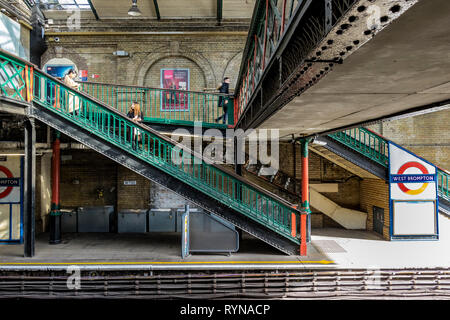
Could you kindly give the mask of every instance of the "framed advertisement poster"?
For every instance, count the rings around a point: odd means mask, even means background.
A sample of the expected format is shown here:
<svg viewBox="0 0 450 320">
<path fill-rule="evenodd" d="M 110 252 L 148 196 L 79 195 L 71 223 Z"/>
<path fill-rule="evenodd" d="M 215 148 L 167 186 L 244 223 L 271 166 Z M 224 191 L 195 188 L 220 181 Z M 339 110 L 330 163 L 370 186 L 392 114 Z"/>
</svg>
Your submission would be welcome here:
<svg viewBox="0 0 450 320">
<path fill-rule="evenodd" d="M 166 89 L 189 90 L 189 82 L 190 76 L 189 69 L 161 69 L 161 88 Z M 162 91 L 161 104 L 161 111 L 189 111 L 189 99 L 188 94 L 180 91 Z"/>
</svg>

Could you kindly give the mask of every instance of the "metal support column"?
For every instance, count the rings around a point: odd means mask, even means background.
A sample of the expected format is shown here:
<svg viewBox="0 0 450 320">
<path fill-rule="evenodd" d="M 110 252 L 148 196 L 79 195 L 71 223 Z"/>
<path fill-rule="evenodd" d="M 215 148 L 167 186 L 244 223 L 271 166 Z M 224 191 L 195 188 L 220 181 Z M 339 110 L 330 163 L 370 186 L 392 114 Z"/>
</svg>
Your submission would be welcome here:
<svg viewBox="0 0 450 320">
<path fill-rule="evenodd" d="M 59 194 L 60 186 L 60 133 L 57 131 L 55 134 L 55 138 L 53 144 L 52 171 L 52 197 L 51 210 L 49 219 L 50 229 L 50 235 L 49 244 L 59 244 L 61 241 L 61 223 L 60 198 Z"/>
<path fill-rule="evenodd" d="M 33 257 L 35 253 L 35 187 L 36 165 L 36 148 L 35 144 L 36 140 L 35 126 L 34 119 L 29 119 L 24 122 L 25 132 L 25 158 L 24 181 L 24 257 Z"/>
<path fill-rule="evenodd" d="M 311 139 L 302 139 L 301 142 L 302 171 L 302 212 L 306 213 L 301 215 L 301 236 L 300 255 L 307 255 L 307 242 L 310 242 L 310 236 L 311 232 L 310 227 L 310 212 L 311 214 L 309 203 L 309 164 L 308 145 Z"/>
</svg>

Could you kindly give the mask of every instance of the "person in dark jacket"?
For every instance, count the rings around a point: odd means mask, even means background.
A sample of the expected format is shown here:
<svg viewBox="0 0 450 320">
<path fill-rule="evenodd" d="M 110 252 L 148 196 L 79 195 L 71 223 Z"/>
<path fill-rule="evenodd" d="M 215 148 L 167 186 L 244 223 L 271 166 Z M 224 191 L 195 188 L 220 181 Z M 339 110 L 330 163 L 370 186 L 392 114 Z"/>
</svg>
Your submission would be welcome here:
<svg viewBox="0 0 450 320">
<path fill-rule="evenodd" d="M 215 122 L 220 122 L 218 121 L 222 119 L 224 124 L 226 124 L 228 119 L 228 115 L 227 108 L 228 99 L 226 97 L 220 96 L 219 99 L 218 107 L 222 107 L 223 109 L 224 114 L 216 119 L 215 118 Z M 229 94 L 229 90 L 230 78 L 226 77 L 225 77 L 222 84 L 218 89 L 220 93 L 227 94 Z"/>
</svg>

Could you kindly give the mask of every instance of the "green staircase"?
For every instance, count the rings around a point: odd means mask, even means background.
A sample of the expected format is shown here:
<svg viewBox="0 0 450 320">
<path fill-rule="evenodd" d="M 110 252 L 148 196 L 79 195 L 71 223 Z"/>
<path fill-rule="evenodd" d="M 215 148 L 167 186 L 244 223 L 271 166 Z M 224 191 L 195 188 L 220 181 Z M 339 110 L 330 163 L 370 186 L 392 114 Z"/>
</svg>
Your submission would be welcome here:
<svg viewBox="0 0 450 320">
<path fill-rule="evenodd" d="M 136 158 L 176 179 L 180 183 L 184 183 L 197 190 L 205 197 L 212 198 L 228 208 L 272 232 L 291 243 L 298 245 L 307 239 L 301 239 L 299 230 L 302 212 L 293 208 L 291 204 L 253 184 L 247 182 L 239 176 L 216 165 L 207 163 L 203 157 L 184 147 L 177 146 L 175 141 L 171 140 L 152 129 L 132 121 L 123 113 L 82 92 L 70 89 L 58 80 L 41 71 L 27 62 L 4 51 L 0 51 L 0 79 L 1 95 L 21 102 L 25 101 L 50 114 L 56 121 L 62 119 L 79 131 L 86 131 L 105 144 L 111 145 L 125 152 L 127 156 Z M 133 135 L 141 135 L 141 142 L 135 145 Z M 128 161 L 124 156 L 122 163 Z M 52 125 L 50 120 L 47 124 Z"/>
<path fill-rule="evenodd" d="M 336 132 L 327 136 L 362 155 L 366 158 L 373 161 L 387 169 L 389 161 L 388 146 L 389 140 L 382 136 L 372 131 L 365 128 L 353 128 L 340 132 Z M 449 174 L 441 168 L 437 168 L 438 192 L 438 196 L 446 201 L 450 201 L 449 192 Z"/>
</svg>

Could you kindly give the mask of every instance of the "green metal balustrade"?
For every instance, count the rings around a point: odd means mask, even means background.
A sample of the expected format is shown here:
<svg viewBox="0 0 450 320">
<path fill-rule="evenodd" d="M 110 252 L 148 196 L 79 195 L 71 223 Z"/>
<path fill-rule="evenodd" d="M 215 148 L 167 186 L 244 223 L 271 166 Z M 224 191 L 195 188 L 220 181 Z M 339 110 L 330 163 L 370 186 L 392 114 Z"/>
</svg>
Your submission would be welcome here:
<svg viewBox="0 0 450 320">
<path fill-rule="evenodd" d="M 380 164 L 385 167 L 389 166 L 388 165 L 388 144 L 387 140 L 380 136 L 364 128 L 353 128 L 340 132 L 336 132 L 328 136 L 365 156 L 370 159 Z"/>
<path fill-rule="evenodd" d="M 86 82 L 81 82 L 80 90 L 90 95 L 123 113 L 127 113 L 132 102 L 137 102 L 141 107 L 144 122 L 193 126 L 195 122 L 201 122 L 204 127 L 224 128 L 234 123 L 234 108 L 233 104 L 234 100 L 232 96 L 222 94 L 190 91 L 133 86 L 110 84 Z M 219 104 L 219 99 L 223 99 L 227 106 L 228 120 L 226 124 L 215 122 L 216 119 L 223 114 L 224 110 Z"/>
<path fill-rule="evenodd" d="M 328 136 L 363 155 L 387 168 L 389 159 L 388 148 L 388 142 L 389 140 L 381 136 L 370 130 L 363 128 L 353 128 L 345 131 L 333 133 Z M 438 196 L 450 201 L 449 194 L 449 178 L 450 174 L 438 167 L 437 173 L 438 187 Z"/>
<path fill-rule="evenodd" d="M 283 200 L 247 182 L 240 177 L 226 171 L 215 165 L 206 163 L 203 157 L 184 147 L 176 146 L 175 142 L 159 134 L 155 131 L 147 127 L 134 122 L 122 113 L 81 92 L 69 88 L 56 79 L 35 68 L 31 76 L 24 73 L 27 63 L 21 59 L 0 51 L 1 68 L 0 73 L 1 94 L 14 99 L 30 101 L 26 96 L 23 83 L 28 83 L 33 89 L 33 103 L 52 112 L 89 131 L 93 134 L 139 158 L 176 178 L 185 182 L 200 191 L 283 236 L 297 244 L 301 243 L 296 221 L 300 221 L 301 212 Z"/>
<path fill-rule="evenodd" d="M 439 196 L 448 201 L 450 201 L 449 190 L 449 180 L 450 174 L 443 170 L 439 168 L 438 168 L 437 172 L 438 186 L 438 192 Z"/>
</svg>

